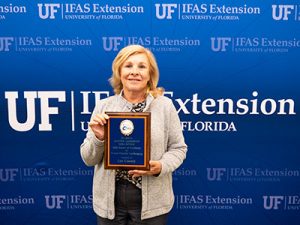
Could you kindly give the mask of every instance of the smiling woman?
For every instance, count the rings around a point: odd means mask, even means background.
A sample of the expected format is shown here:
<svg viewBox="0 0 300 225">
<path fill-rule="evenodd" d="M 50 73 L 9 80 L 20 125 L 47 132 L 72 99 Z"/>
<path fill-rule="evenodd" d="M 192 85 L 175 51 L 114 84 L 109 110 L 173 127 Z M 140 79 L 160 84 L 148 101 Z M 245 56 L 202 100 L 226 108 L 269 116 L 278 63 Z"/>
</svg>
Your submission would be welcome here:
<svg viewBox="0 0 300 225">
<path fill-rule="evenodd" d="M 149 74 L 149 78 L 146 90 L 154 96 L 162 95 L 164 89 L 156 87 L 158 83 L 159 77 L 159 72 L 157 64 L 154 55 L 147 49 L 139 45 L 131 45 L 121 50 L 114 60 L 112 66 L 113 75 L 110 79 L 110 82 L 114 90 L 115 94 L 120 94 L 123 88 L 123 84 L 121 80 L 121 72 L 125 73 L 136 72 L 143 72 L 144 76 Z M 131 69 L 137 69 L 139 69 L 135 71 Z M 135 68 L 133 65 L 135 62 Z"/>
<path fill-rule="evenodd" d="M 93 186 L 93 204 L 94 210 L 97 215 L 98 223 L 102 225 L 129 224 L 129 221 L 137 225 L 141 224 L 148 225 L 152 224 L 161 225 L 165 225 L 167 220 L 168 213 L 172 209 L 174 202 L 174 197 L 172 185 L 172 172 L 176 170 L 182 163 L 186 156 L 187 148 L 184 139 L 178 115 L 174 106 L 171 100 L 163 95 L 163 88 L 157 88 L 159 75 L 157 63 L 152 53 L 147 49 L 139 45 L 131 45 L 122 49 L 115 58 L 112 65 L 112 76 L 109 80 L 114 90 L 115 95 L 101 100 L 97 103 L 91 118 L 88 131 L 85 139 L 81 146 L 81 156 L 86 165 L 91 166 L 95 166 Z M 105 135 L 104 130 L 104 126 L 110 118 L 105 112 L 151 112 L 151 118 L 150 126 L 151 132 L 150 140 L 151 144 L 150 149 L 151 154 L 149 164 L 151 170 L 132 170 L 118 169 L 108 171 L 104 169 L 104 139 Z M 131 145 L 130 141 L 127 147 Z"/>
</svg>

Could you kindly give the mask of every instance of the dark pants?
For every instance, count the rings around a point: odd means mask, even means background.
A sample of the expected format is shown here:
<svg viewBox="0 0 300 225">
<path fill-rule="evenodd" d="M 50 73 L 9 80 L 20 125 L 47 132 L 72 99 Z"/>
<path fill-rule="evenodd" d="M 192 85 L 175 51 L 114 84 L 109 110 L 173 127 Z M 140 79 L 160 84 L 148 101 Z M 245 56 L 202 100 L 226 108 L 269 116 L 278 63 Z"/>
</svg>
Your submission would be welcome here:
<svg viewBox="0 0 300 225">
<path fill-rule="evenodd" d="M 142 203 L 141 190 L 134 185 L 127 181 L 123 180 L 117 182 L 116 186 L 115 203 L 115 219 L 111 220 L 97 216 L 97 224 L 100 225 L 167 225 L 167 214 L 155 217 L 149 219 L 141 220 L 141 207 Z"/>
</svg>

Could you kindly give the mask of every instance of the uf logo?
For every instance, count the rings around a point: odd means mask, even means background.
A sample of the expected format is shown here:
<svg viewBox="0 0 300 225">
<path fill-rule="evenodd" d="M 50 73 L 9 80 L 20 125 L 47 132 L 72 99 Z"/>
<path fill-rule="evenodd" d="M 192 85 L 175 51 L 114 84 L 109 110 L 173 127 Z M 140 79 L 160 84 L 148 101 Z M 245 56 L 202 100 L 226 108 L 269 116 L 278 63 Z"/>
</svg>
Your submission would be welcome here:
<svg viewBox="0 0 300 225">
<path fill-rule="evenodd" d="M 177 4 L 155 4 L 156 12 L 156 17 L 159 19 L 172 19 L 172 15 L 175 11 L 173 10 L 177 8 Z M 160 7 L 162 7 L 162 13 L 160 13 Z"/>
<path fill-rule="evenodd" d="M 103 47 L 105 51 L 118 51 L 122 41 L 123 41 L 123 38 L 121 37 L 102 37 L 103 43 Z"/>
<path fill-rule="evenodd" d="M 39 16 L 42 19 L 55 19 L 55 15 L 53 15 L 59 11 L 56 10 L 60 8 L 60 4 L 38 4 Z M 43 6 L 44 8 L 44 13 L 43 10 Z"/>
<path fill-rule="evenodd" d="M 220 181 L 222 176 L 224 176 L 225 171 L 226 173 L 226 168 L 207 168 L 207 179 L 211 181 Z"/>
<path fill-rule="evenodd" d="M 216 52 L 220 52 L 219 51 L 223 52 L 227 51 L 227 47 L 229 44 L 230 41 L 231 43 L 231 38 L 229 37 L 222 37 L 216 38 L 212 37 L 211 40 L 211 49 Z"/>
<path fill-rule="evenodd" d="M 11 182 L 15 181 L 15 178 L 17 174 L 18 170 L 17 168 L 12 168 L 8 169 L 0 169 L 0 181 L 2 182 L 6 182 L 10 181 Z"/>
<path fill-rule="evenodd" d="M 294 6 L 292 5 L 272 5 L 272 16 L 274 20 L 288 20 L 288 15 L 291 14 L 292 10 L 294 10 Z"/>
<path fill-rule="evenodd" d="M 275 209 L 273 210 L 277 210 L 280 208 L 278 207 L 284 199 L 284 196 L 263 196 L 264 204 L 264 208 L 268 210 Z"/>
<path fill-rule="evenodd" d="M 61 209 L 61 205 L 64 201 L 66 198 L 66 196 L 64 195 L 51 195 L 53 196 L 46 195 L 45 198 L 46 203 L 46 207 L 49 209 Z"/>
<path fill-rule="evenodd" d="M 9 45 L 10 46 L 11 46 L 14 39 L 13 37 L 0 37 L 0 52 L 3 51 L 9 51 L 10 49 Z"/>
<path fill-rule="evenodd" d="M 64 91 L 41 91 L 37 92 L 33 91 L 24 91 L 24 98 L 26 99 L 27 113 L 27 120 L 23 123 L 19 122 L 17 118 L 17 112 L 23 112 L 23 110 L 17 110 L 17 106 L 18 92 L 5 92 L 5 98 L 7 99 L 8 111 L 8 117 L 9 123 L 12 128 L 17 131 L 28 131 L 32 129 L 35 124 L 35 117 L 36 119 L 35 112 L 36 107 L 35 105 L 35 101 L 37 98 L 40 100 L 41 116 L 41 122 L 39 125 L 39 131 L 52 131 L 52 125 L 50 122 L 50 114 L 59 114 L 58 108 L 49 106 L 50 99 L 56 98 L 60 102 L 65 102 L 66 97 Z"/>
</svg>

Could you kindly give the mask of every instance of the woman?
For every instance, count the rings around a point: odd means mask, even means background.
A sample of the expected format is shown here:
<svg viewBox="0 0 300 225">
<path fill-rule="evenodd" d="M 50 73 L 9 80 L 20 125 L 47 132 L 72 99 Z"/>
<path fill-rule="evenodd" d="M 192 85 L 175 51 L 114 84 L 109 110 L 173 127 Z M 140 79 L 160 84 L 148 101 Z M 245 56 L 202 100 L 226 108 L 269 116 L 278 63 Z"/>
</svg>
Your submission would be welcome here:
<svg viewBox="0 0 300 225">
<path fill-rule="evenodd" d="M 182 132 L 178 115 L 172 101 L 166 97 L 162 96 L 162 89 L 157 87 L 159 74 L 157 65 L 154 56 L 150 51 L 139 45 L 131 45 L 122 49 L 115 58 L 112 65 L 113 74 L 110 81 L 116 95 L 101 100 L 97 103 L 90 120 L 88 133 L 81 146 L 81 156 L 86 165 L 91 166 L 95 166 L 94 170 L 93 187 L 93 207 L 97 217 L 98 225 L 119 224 L 141 224 L 162 225 L 166 224 L 167 216 L 171 209 L 174 203 L 174 196 L 172 186 L 172 172 L 181 165 L 186 156 L 187 149 Z M 150 171 L 136 170 L 105 170 L 103 161 L 104 147 L 104 126 L 109 118 L 105 113 L 106 111 L 125 112 L 139 112 L 146 111 L 151 112 L 151 146 L 150 167 Z"/>
</svg>

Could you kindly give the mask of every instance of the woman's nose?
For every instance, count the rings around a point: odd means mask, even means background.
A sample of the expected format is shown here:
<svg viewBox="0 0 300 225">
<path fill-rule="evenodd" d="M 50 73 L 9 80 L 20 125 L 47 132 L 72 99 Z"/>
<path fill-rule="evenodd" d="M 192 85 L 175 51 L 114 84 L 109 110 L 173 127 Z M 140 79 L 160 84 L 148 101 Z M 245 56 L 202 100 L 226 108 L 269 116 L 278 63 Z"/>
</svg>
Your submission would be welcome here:
<svg viewBox="0 0 300 225">
<path fill-rule="evenodd" d="M 136 75 L 139 74 L 139 71 L 137 67 L 133 67 L 131 71 L 131 75 L 132 74 Z"/>
</svg>

